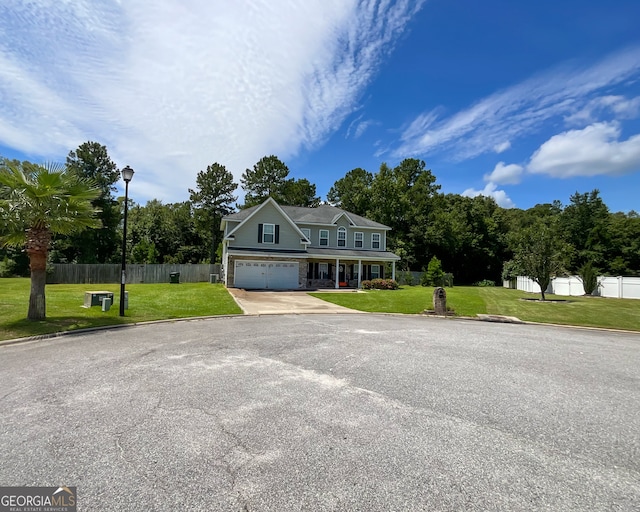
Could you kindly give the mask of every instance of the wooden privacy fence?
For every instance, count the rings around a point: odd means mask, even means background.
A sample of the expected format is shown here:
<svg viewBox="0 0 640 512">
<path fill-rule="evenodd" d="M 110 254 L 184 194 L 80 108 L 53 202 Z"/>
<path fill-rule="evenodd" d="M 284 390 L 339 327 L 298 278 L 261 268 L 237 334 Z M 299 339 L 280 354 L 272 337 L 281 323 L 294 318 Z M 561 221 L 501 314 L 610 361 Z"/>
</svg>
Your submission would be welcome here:
<svg viewBox="0 0 640 512">
<path fill-rule="evenodd" d="M 180 272 L 180 282 L 209 282 L 211 273 L 220 276 L 220 264 L 126 264 L 126 283 L 170 283 L 170 273 Z M 121 269 L 121 264 L 52 264 L 53 271 L 47 274 L 47 283 L 58 284 L 120 283 Z"/>
</svg>

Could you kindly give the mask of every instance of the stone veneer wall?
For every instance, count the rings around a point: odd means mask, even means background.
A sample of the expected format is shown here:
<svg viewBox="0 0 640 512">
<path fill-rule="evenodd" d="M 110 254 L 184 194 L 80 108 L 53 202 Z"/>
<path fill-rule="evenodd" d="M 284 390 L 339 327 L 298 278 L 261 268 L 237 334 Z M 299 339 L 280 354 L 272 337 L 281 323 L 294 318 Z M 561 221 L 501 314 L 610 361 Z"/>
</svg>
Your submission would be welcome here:
<svg viewBox="0 0 640 512">
<path fill-rule="evenodd" d="M 228 267 L 226 271 L 228 278 L 227 282 L 229 287 L 233 287 L 235 267 L 235 261 L 238 260 L 262 261 L 293 262 L 298 262 L 299 266 L 299 288 L 303 289 L 307 287 L 307 259 L 288 258 L 268 257 L 251 257 L 233 256 L 229 255 L 228 260 Z"/>
</svg>

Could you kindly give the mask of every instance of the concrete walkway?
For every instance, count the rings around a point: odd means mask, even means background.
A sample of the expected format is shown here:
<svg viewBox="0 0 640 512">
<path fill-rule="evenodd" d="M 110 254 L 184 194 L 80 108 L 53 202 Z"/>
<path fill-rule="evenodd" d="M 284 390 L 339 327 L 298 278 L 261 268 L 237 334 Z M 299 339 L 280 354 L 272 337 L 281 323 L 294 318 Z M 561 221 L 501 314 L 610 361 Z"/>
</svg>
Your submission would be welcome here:
<svg viewBox="0 0 640 512">
<path fill-rule="evenodd" d="M 343 314 L 362 313 L 357 311 L 333 304 L 311 296 L 306 291 L 247 291 L 243 289 L 229 288 L 228 290 L 245 314 L 254 315 L 279 314 L 298 314 L 331 313 Z M 357 293 L 352 291 L 344 293 Z"/>
</svg>

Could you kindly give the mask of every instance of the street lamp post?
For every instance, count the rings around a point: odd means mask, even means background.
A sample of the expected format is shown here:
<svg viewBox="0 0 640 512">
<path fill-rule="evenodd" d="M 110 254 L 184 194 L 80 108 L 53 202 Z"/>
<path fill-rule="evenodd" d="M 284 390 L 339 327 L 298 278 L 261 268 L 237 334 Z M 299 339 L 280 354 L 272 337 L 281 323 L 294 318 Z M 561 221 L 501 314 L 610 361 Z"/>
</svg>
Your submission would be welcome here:
<svg viewBox="0 0 640 512">
<path fill-rule="evenodd" d="M 122 251 L 121 274 L 120 305 L 120 310 L 119 312 L 120 316 L 124 316 L 125 308 L 125 292 L 126 270 L 126 249 L 127 227 L 128 197 L 128 186 L 133 177 L 134 171 L 127 165 L 121 172 L 123 180 L 125 181 L 125 192 L 124 215 L 123 232 Z"/>
</svg>

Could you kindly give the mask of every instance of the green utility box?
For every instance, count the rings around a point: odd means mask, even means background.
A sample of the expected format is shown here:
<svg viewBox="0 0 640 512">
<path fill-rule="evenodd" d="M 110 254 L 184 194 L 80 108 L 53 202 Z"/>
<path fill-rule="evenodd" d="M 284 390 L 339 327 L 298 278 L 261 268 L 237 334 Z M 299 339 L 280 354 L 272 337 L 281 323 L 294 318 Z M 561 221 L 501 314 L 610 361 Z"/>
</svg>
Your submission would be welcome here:
<svg viewBox="0 0 640 512">
<path fill-rule="evenodd" d="M 173 284 L 179 284 L 180 274 L 180 272 L 172 272 L 169 274 L 170 278 L 170 283 Z"/>
<path fill-rule="evenodd" d="M 83 307 L 88 308 L 95 306 L 101 306 L 103 298 L 109 298 L 113 304 L 114 297 L 114 293 L 106 291 L 86 291 L 85 294 L 84 303 Z"/>
</svg>

